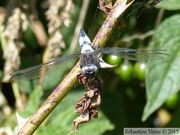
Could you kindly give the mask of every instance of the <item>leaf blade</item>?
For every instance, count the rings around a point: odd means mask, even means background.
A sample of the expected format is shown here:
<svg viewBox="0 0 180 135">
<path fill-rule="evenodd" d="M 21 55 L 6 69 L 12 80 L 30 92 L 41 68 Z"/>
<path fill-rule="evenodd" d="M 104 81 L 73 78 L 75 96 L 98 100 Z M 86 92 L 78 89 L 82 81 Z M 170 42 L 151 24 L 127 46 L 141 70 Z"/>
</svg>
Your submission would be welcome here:
<svg viewBox="0 0 180 135">
<path fill-rule="evenodd" d="M 180 33 L 179 28 L 180 30 L 180 21 L 177 21 L 180 19 L 180 15 L 173 15 L 175 16 L 169 18 L 163 22 L 157 31 L 154 37 L 154 46 L 159 47 L 161 47 L 161 49 L 165 49 L 169 50 L 169 55 L 166 59 L 159 61 L 151 61 L 148 63 L 148 67 L 146 75 L 146 81 L 147 97 L 148 97 L 146 106 L 145 107 L 142 118 L 143 122 L 144 121 L 156 110 L 165 102 L 167 98 L 177 92 L 180 88 L 180 79 L 179 74 L 180 76 L 180 69 L 179 71 L 180 65 L 179 61 L 180 57 L 180 44 L 179 46 L 180 40 L 180 36 L 179 38 Z"/>
</svg>

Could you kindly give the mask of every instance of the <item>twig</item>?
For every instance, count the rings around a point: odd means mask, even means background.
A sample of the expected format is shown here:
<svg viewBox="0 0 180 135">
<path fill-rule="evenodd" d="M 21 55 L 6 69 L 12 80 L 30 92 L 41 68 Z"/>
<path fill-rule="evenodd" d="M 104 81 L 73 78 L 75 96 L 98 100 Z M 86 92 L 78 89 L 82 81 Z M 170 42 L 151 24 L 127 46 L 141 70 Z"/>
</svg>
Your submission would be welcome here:
<svg viewBox="0 0 180 135">
<path fill-rule="evenodd" d="M 154 34 L 155 32 L 155 30 L 152 30 L 148 32 L 143 34 L 135 34 L 127 38 L 123 38 L 119 40 L 122 42 L 129 42 L 135 39 L 139 39 L 142 40 Z"/>
<path fill-rule="evenodd" d="M 164 15 L 164 9 L 160 9 L 158 13 L 157 17 L 154 28 L 156 30 L 162 20 L 162 19 Z"/>
<path fill-rule="evenodd" d="M 34 132 L 38 127 L 53 110 L 59 103 L 64 97 L 71 89 L 77 81 L 76 79 L 77 75 L 80 71 L 79 65 L 79 61 L 75 66 L 69 73 L 65 78 L 53 92 L 48 98 L 45 102 L 38 110 L 27 122 L 22 128 L 19 132 L 18 135 L 30 135 L 34 133 Z M 96 41 L 97 42 L 101 45 L 101 47 L 105 46 L 105 44 L 112 33 L 113 28 L 118 24 L 119 19 L 118 19 L 122 13 L 123 12 L 132 4 L 132 2 L 127 5 L 126 6 L 127 0 L 117 0 L 113 7 L 112 11 L 110 13 L 107 17 L 99 31 L 93 41 L 93 45 Z"/>
<path fill-rule="evenodd" d="M 119 18 L 122 13 L 133 3 L 133 1 L 126 5 L 127 1 L 128 0 L 117 0 L 108 16 L 107 17 L 100 29 L 94 39 L 92 43 L 94 46 L 95 42 L 96 42 L 102 46 L 100 47 L 104 47 L 106 43 L 111 35 L 113 30 L 118 24 L 120 20 Z"/>
<path fill-rule="evenodd" d="M 90 0 L 83 0 L 83 2 L 80 13 L 79 17 L 75 30 L 73 38 L 71 42 L 70 49 L 71 52 L 73 53 L 78 42 L 79 34 L 79 32 L 83 25 L 87 11 Z"/>
</svg>

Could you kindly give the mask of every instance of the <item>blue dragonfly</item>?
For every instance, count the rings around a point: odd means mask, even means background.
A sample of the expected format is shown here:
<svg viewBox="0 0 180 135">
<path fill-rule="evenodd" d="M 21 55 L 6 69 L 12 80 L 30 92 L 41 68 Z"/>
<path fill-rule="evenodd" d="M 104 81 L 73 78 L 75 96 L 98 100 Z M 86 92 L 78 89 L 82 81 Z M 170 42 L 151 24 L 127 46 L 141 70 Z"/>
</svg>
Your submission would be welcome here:
<svg viewBox="0 0 180 135">
<path fill-rule="evenodd" d="M 167 55 L 165 52 L 167 50 L 142 50 L 125 48 L 117 47 L 109 47 L 101 48 L 101 49 L 96 47 L 95 50 L 92 46 L 91 42 L 89 38 L 86 34 L 84 30 L 81 29 L 80 32 L 79 42 L 81 51 L 82 52 L 74 54 L 67 56 L 62 56 L 48 62 L 47 63 L 32 67 L 16 71 L 10 74 L 11 76 L 11 80 L 14 81 L 26 80 L 33 79 L 38 77 L 43 76 L 54 71 L 59 68 L 65 64 L 70 60 L 77 57 L 80 57 L 80 67 L 82 70 L 82 74 L 83 74 L 88 77 L 92 76 L 98 73 L 98 69 L 101 68 L 105 68 L 104 64 L 105 62 L 101 59 L 101 55 L 104 54 L 109 54 L 118 56 L 126 59 L 139 61 L 143 61 L 156 59 L 160 59 Z"/>
</svg>

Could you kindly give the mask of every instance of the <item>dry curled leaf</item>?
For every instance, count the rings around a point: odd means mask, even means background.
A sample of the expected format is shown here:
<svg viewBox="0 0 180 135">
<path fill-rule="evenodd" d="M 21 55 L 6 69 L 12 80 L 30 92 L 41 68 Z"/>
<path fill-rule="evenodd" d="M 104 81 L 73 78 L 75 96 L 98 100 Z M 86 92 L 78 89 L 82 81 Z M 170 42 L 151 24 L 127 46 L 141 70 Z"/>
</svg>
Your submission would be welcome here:
<svg viewBox="0 0 180 135">
<path fill-rule="evenodd" d="M 112 2 L 108 3 L 106 3 L 106 0 L 99 0 L 99 5 L 101 10 L 103 11 L 107 14 L 109 14 L 111 12 L 112 6 Z"/>
<path fill-rule="evenodd" d="M 78 112 L 79 116 L 73 121 L 74 123 L 74 130 L 78 130 L 77 129 L 79 125 L 79 124 L 84 123 L 90 121 L 92 117 L 96 119 L 98 118 L 98 111 L 101 101 L 101 83 L 97 76 L 96 76 L 89 78 L 85 77 L 83 74 L 79 74 L 77 77 L 79 81 L 79 82 L 84 84 L 86 89 L 86 92 L 83 97 L 80 98 L 76 103 L 75 111 Z"/>
</svg>

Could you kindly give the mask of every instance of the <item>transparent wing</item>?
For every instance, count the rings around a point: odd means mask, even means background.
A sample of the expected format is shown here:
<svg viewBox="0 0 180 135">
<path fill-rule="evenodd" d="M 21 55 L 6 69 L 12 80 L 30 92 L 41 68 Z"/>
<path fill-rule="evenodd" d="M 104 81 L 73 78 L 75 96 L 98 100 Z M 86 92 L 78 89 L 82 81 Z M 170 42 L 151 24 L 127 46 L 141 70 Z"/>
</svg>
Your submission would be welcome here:
<svg viewBox="0 0 180 135">
<path fill-rule="evenodd" d="M 131 60 L 142 61 L 157 59 L 161 59 L 165 57 L 164 56 L 168 55 L 164 52 L 167 50 L 143 50 L 131 49 L 127 48 L 113 47 L 108 47 L 104 48 L 98 50 L 99 53 L 110 54 L 122 57 L 123 58 Z"/>
<path fill-rule="evenodd" d="M 55 59 L 51 61 L 44 64 L 28 68 L 20 70 L 17 71 L 12 73 L 13 74 L 9 74 L 11 75 L 11 79 L 12 81 L 27 80 L 39 77 L 45 75 L 54 71 L 58 68 L 62 66 L 66 63 L 67 63 L 67 61 L 76 57 L 80 55 L 81 54 L 72 54 L 74 55 L 67 56 L 63 56 Z"/>
</svg>

